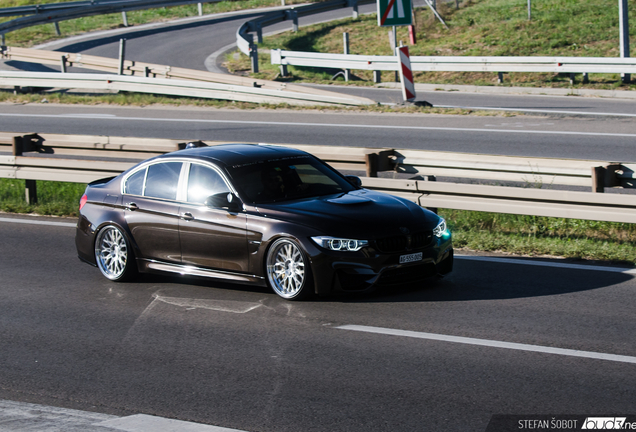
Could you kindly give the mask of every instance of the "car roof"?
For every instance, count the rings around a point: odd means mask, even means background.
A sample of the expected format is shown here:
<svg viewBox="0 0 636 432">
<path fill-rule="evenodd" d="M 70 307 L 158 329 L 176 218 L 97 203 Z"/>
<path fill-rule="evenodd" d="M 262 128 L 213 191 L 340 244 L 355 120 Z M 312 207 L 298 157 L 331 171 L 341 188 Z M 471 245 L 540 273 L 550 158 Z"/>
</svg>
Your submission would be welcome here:
<svg viewBox="0 0 636 432">
<path fill-rule="evenodd" d="M 204 160 L 209 160 L 223 164 L 227 166 L 232 166 L 261 161 L 285 157 L 302 156 L 308 156 L 308 153 L 303 151 L 280 146 L 255 144 L 224 144 L 212 146 L 195 148 L 176 151 L 161 156 L 161 158 L 175 158 L 186 157 Z"/>
</svg>

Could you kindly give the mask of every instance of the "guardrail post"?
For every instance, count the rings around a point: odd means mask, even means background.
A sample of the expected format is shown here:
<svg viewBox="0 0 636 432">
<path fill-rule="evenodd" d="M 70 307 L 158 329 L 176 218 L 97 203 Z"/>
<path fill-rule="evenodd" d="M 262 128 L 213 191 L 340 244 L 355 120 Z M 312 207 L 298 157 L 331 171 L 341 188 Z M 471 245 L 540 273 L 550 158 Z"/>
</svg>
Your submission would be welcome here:
<svg viewBox="0 0 636 432">
<path fill-rule="evenodd" d="M 257 41 L 259 44 L 263 43 L 262 26 L 261 22 L 256 22 L 256 29 L 257 37 Z"/>
<path fill-rule="evenodd" d="M 7 45 L 6 44 L 5 35 L 3 32 L 0 36 L 0 40 L 1 38 L 0 43 L 3 46 Z"/>
<path fill-rule="evenodd" d="M 343 32 L 343 36 L 344 54 L 347 55 L 349 54 L 349 36 L 348 32 Z M 344 78 L 346 82 L 348 82 L 350 77 L 350 69 L 344 69 Z"/>
<path fill-rule="evenodd" d="M 298 15 L 297 11 L 292 9 L 291 11 L 293 24 L 292 25 L 292 31 L 294 32 L 298 32 Z"/>
<path fill-rule="evenodd" d="M 583 73 L 582 81 L 584 84 L 589 83 L 589 75 L 586 71 L 585 73 Z"/>
<path fill-rule="evenodd" d="M 575 83 L 575 73 L 570 73 L 569 75 L 570 85 L 574 85 Z"/>
<path fill-rule="evenodd" d="M 124 27 L 128 27 L 128 23 L 126 11 L 122 11 L 122 18 Z"/>
<path fill-rule="evenodd" d="M 13 139 L 12 148 L 12 152 L 13 156 L 21 156 L 22 154 L 22 137 L 20 136 L 14 136 Z"/>
<path fill-rule="evenodd" d="M 374 83 L 381 83 L 381 71 L 379 70 L 374 70 L 373 73 L 373 77 Z"/>
<path fill-rule="evenodd" d="M 248 36 L 250 54 L 251 66 L 252 73 L 258 73 L 259 71 L 258 60 L 258 48 L 256 44 L 254 44 L 254 39 L 253 35 L 250 34 L 245 36 Z"/>
<path fill-rule="evenodd" d="M 498 72 L 498 83 L 501 84 L 504 82 L 503 72 L 502 74 L 502 72 Z"/>
<path fill-rule="evenodd" d="M 620 47 L 620 54 L 621 58 L 626 58 L 630 57 L 630 51 L 628 7 L 628 0 L 619 0 L 619 13 Z M 629 83 L 631 79 L 631 74 L 625 73 L 621 74 L 623 83 Z"/>
<path fill-rule="evenodd" d="M 349 3 L 352 8 L 352 18 L 354 19 L 358 19 L 359 17 L 358 5 L 357 0 L 349 0 Z"/>
<path fill-rule="evenodd" d="M 33 205 L 37 203 L 37 184 L 35 180 L 25 180 L 25 196 L 26 204 L 29 205 Z"/>
<path fill-rule="evenodd" d="M 198 3 L 198 15 L 201 16 L 203 15 L 202 4 L 203 3 Z"/>
<path fill-rule="evenodd" d="M 67 59 L 65 55 L 63 55 L 60 57 L 61 65 L 61 73 L 66 73 L 67 71 L 66 65 L 67 63 Z"/>
<path fill-rule="evenodd" d="M 56 35 L 61 36 L 61 32 L 59 27 L 59 23 L 57 22 L 55 22 L 54 25 L 56 33 Z"/>
<path fill-rule="evenodd" d="M 123 75 L 124 68 L 125 54 L 126 39 L 122 38 L 121 40 L 120 38 L 119 55 L 119 60 L 118 75 Z"/>
<path fill-rule="evenodd" d="M 366 177 L 377 177 L 378 169 L 378 153 L 369 153 L 365 155 Z"/>
<path fill-rule="evenodd" d="M 605 180 L 606 168 L 602 167 L 592 167 L 592 192 L 597 193 L 603 193 L 605 186 Z"/>
</svg>

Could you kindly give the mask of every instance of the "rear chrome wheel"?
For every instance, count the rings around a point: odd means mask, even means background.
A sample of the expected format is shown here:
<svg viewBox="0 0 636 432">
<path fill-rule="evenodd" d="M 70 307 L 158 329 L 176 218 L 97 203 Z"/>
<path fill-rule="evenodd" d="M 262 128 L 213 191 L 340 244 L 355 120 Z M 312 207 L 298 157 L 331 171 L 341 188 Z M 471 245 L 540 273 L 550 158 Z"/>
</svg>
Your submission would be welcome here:
<svg viewBox="0 0 636 432">
<path fill-rule="evenodd" d="M 100 230 L 97 236 L 95 247 L 95 256 L 98 267 L 103 275 L 107 278 L 114 281 L 121 281 L 129 279 L 135 272 L 134 256 L 126 238 L 120 229 L 114 226 L 110 225 Z"/>
<path fill-rule="evenodd" d="M 290 239 L 278 239 L 270 248 L 267 255 L 266 266 L 266 271 L 269 284 L 276 294 L 288 300 L 298 300 L 306 297 L 311 293 L 312 287 L 309 264 L 307 259 L 299 244 L 295 241 Z"/>
</svg>

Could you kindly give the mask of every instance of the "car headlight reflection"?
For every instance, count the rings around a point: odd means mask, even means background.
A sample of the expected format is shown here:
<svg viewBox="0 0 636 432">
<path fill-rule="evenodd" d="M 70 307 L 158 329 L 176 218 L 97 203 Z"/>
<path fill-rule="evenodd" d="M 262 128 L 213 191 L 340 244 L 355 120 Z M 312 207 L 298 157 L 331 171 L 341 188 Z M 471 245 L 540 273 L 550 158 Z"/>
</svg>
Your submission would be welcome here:
<svg viewBox="0 0 636 432">
<path fill-rule="evenodd" d="M 352 251 L 350 252 L 358 251 L 362 248 L 369 245 L 367 240 L 362 240 L 339 238 L 323 236 L 319 236 L 317 237 L 312 237 L 312 240 L 320 246 L 324 248 L 336 251 Z"/>
<path fill-rule="evenodd" d="M 435 228 L 434 227 L 433 233 L 436 237 L 441 238 L 448 238 L 450 234 L 448 230 L 447 225 L 445 219 L 441 218 L 440 219 L 440 220 Z"/>
</svg>

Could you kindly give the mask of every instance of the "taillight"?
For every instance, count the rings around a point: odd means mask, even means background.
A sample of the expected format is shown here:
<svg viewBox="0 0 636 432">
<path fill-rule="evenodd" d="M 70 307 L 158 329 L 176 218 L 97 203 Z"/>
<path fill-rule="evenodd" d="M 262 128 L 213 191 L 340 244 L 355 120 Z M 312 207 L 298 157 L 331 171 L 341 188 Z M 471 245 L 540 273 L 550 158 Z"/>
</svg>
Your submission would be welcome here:
<svg viewBox="0 0 636 432">
<path fill-rule="evenodd" d="M 82 210 L 83 207 L 86 203 L 88 199 L 86 194 L 85 194 L 80 198 L 79 210 Z"/>
</svg>

